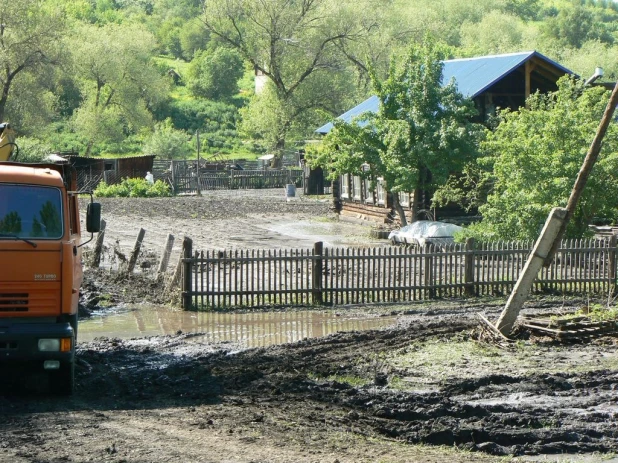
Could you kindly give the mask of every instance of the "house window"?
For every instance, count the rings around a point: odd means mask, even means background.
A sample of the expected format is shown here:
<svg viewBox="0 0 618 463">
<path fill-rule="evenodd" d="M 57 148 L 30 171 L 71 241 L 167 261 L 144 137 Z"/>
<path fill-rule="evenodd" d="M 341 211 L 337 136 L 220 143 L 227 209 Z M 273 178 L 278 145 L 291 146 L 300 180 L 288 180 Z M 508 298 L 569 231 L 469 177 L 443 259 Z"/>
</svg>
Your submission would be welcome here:
<svg viewBox="0 0 618 463">
<path fill-rule="evenodd" d="M 117 167 L 115 166 L 117 165 L 116 160 L 107 160 L 105 161 L 104 162 L 104 170 L 107 171 L 115 171 Z"/>
<path fill-rule="evenodd" d="M 344 198 L 349 198 L 349 174 L 343 174 L 341 177 L 341 197 Z"/>
<path fill-rule="evenodd" d="M 383 205 L 387 204 L 386 203 L 386 194 L 382 179 L 378 179 L 377 184 L 376 190 L 377 196 L 377 200 L 378 204 Z"/>
<path fill-rule="evenodd" d="M 409 207 L 410 203 L 410 194 L 408 193 L 399 192 L 399 197 L 400 205 L 404 207 Z"/>
<path fill-rule="evenodd" d="M 358 176 L 354 176 L 353 179 L 353 199 L 356 200 L 360 201 L 361 199 L 361 187 L 362 183 L 361 182 L 361 178 Z"/>
</svg>

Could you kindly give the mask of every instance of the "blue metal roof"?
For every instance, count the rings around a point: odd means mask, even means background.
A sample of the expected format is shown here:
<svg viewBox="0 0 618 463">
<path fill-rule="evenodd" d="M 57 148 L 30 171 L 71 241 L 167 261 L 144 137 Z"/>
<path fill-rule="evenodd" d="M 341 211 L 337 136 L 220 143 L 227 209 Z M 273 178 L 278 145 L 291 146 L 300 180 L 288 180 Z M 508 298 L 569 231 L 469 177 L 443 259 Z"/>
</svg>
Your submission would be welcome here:
<svg viewBox="0 0 618 463">
<path fill-rule="evenodd" d="M 481 57 L 447 60 L 443 62 L 443 82 L 447 83 L 454 79 L 459 92 L 466 97 L 473 98 L 481 93 L 514 70 L 533 57 L 537 57 L 568 74 L 573 74 L 570 70 L 566 68 L 535 51 Z M 373 96 L 338 117 L 338 118 L 348 123 L 355 117 L 366 112 L 377 112 L 379 107 L 379 100 L 378 96 Z M 333 123 L 329 122 L 315 131 L 326 135 L 333 127 Z"/>
</svg>

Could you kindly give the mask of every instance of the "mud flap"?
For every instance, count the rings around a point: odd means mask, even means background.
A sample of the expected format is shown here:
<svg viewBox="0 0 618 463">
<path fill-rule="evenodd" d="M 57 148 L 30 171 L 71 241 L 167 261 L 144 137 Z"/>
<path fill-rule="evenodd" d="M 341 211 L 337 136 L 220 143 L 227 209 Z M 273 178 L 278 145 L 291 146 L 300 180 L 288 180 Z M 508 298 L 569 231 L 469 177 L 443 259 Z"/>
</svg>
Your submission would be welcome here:
<svg viewBox="0 0 618 463">
<path fill-rule="evenodd" d="M 49 381 L 50 391 L 52 394 L 65 396 L 72 395 L 74 391 L 75 373 L 75 362 L 71 362 L 61 363 L 60 368 L 57 370 L 49 372 Z"/>
</svg>

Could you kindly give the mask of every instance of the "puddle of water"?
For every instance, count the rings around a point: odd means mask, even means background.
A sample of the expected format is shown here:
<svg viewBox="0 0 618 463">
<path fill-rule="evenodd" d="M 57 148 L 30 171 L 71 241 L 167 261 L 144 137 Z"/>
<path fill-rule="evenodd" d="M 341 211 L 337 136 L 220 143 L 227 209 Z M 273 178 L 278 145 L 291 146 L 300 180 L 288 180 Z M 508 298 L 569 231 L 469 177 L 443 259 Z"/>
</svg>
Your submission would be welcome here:
<svg viewBox="0 0 618 463">
<path fill-rule="evenodd" d="M 312 246 L 316 241 L 322 241 L 325 247 L 334 247 L 360 244 L 373 247 L 377 247 L 386 246 L 390 244 L 387 240 L 382 240 L 374 239 L 369 237 L 370 227 L 352 223 L 333 221 L 322 222 L 314 221 L 299 221 L 292 223 L 285 223 L 279 224 L 269 227 L 269 230 L 278 234 L 286 236 L 296 240 L 300 243 L 305 242 Z"/>
<path fill-rule="evenodd" d="M 181 311 L 168 308 L 136 308 L 127 307 L 118 311 L 104 314 L 80 321 L 79 332 L 79 341 L 86 342 L 91 341 L 98 337 L 120 338 L 124 339 L 171 334 L 181 331 L 185 333 L 205 333 L 195 338 L 204 341 L 216 343 L 223 342 L 230 342 L 249 348 L 294 342 L 308 338 L 321 337 L 338 332 L 376 329 L 392 325 L 396 322 L 396 317 L 381 317 L 363 318 L 355 316 L 340 316 L 334 312 L 299 311 L 283 312 L 230 313 L 195 312 Z"/>
<path fill-rule="evenodd" d="M 604 403 L 587 406 L 585 402 L 579 402 L 579 407 L 572 407 L 573 398 L 569 396 L 549 395 L 542 395 L 525 392 L 523 393 L 515 393 L 495 398 L 483 399 L 464 400 L 464 402 L 470 405 L 491 406 L 501 405 L 514 406 L 547 407 L 560 410 L 563 412 L 581 416 L 600 413 L 608 415 L 614 418 L 618 415 L 618 406 L 609 401 Z"/>
</svg>

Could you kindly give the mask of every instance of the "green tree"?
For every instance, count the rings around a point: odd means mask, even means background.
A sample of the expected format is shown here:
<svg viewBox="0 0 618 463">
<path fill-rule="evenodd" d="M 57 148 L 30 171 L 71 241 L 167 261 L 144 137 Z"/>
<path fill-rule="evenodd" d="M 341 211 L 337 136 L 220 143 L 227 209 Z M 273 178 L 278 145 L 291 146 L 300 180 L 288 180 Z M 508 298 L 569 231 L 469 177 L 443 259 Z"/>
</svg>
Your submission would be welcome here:
<svg viewBox="0 0 618 463">
<path fill-rule="evenodd" d="M 513 14 L 527 21 L 530 20 L 536 20 L 540 9 L 539 0 L 506 0 L 505 9 L 507 13 Z"/>
<path fill-rule="evenodd" d="M 7 213 L 3 219 L 0 219 L 0 233 L 19 234 L 22 230 L 22 221 L 20 215 L 16 210 L 11 212 Z"/>
<path fill-rule="evenodd" d="M 35 72 L 46 65 L 58 65 L 61 52 L 60 42 L 65 26 L 61 10 L 52 3 L 39 0 L 0 0 L 0 60 L 2 64 L 0 72 L 0 121 L 4 121 L 6 117 L 5 113 L 11 90 L 19 77 L 29 72 Z"/>
<path fill-rule="evenodd" d="M 608 100 L 609 93 L 600 87 L 584 88 L 583 83 L 567 77 L 560 79 L 558 92 L 547 95 L 533 94 L 525 107 L 515 112 L 503 112 L 500 116 L 501 122 L 495 131 L 489 133 L 482 146 L 483 156 L 477 161 L 484 177 L 480 184 L 489 189 L 486 201 L 479 209 L 483 218 L 481 222 L 470 227 L 468 233 L 482 240 L 502 239 L 531 240 L 536 238 L 552 207 L 565 206 L 574 182 Z M 588 230 L 588 226 L 595 217 L 615 218 L 618 201 L 611 192 L 618 190 L 618 126 L 611 124 L 605 137 L 601 154 L 589 179 L 585 190 L 567 230 L 567 237 L 582 237 Z"/>
<path fill-rule="evenodd" d="M 324 109 L 333 106 L 325 87 L 316 92 L 303 92 L 302 103 L 300 96 L 302 90 L 321 75 L 333 75 L 345 71 L 347 61 L 339 46 L 343 42 L 359 38 L 366 34 L 368 26 L 359 20 L 359 12 L 350 10 L 351 2 L 335 0 L 304 0 L 300 1 L 276 0 L 267 2 L 260 0 L 215 0 L 206 2 L 202 19 L 211 36 L 217 36 L 225 44 L 236 49 L 255 70 L 260 72 L 272 83 L 272 90 L 281 107 L 294 107 L 272 132 L 277 135 L 272 148 L 283 149 L 289 131 L 295 122 L 289 118 L 299 117 L 304 113 L 320 108 Z"/>
<path fill-rule="evenodd" d="M 200 50 L 206 50 L 210 39 L 208 31 L 203 24 L 198 18 L 194 18 L 187 22 L 186 22 L 180 31 L 179 37 L 183 58 L 189 61 L 193 59 L 196 52 Z"/>
<path fill-rule="evenodd" d="M 119 141 L 131 133 L 136 133 L 140 128 L 151 125 L 151 111 L 166 94 L 168 90 L 168 85 L 164 77 L 159 74 L 151 63 L 151 59 L 155 44 L 152 35 L 138 25 L 108 24 L 104 26 L 83 25 L 69 46 L 75 58 L 74 69 L 80 80 L 84 102 L 74 115 L 74 123 L 78 132 L 88 139 L 85 155 L 90 153 L 94 143 L 106 141 Z"/>
<path fill-rule="evenodd" d="M 611 23 L 616 21 L 615 17 L 613 21 L 609 18 L 603 18 L 603 10 L 577 5 L 572 7 L 562 8 L 557 16 L 553 18 L 549 18 L 543 26 L 545 32 L 548 36 L 557 40 L 564 46 L 568 46 L 576 48 L 580 48 L 584 42 L 591 40 L 598 40 L 604 43 L 610 44 L 614 42 L 614 37 L 611 32 L 615 29 L 615 25 Z M 604 21 L 604 19 L 610 19 L 609 21 Z M 607 12 L 613 11 L 608 9 Z"/>
<path fill-rule="evenodd" d="M 198 51 L 195 56 L 189 67 L 188 74 L 188 86 L 191 92 L 194 96 L 217 100 L 228 100 L 238 92 L 238 80 L 242 77 L 244 72 L 243 61 L 237 51 L 224 47 L 219 47 L 212 51 Z"/>
<path fill-rule="evenodd" d="M 461 27 L 461 45 L 469 55 L 495 54 L 500 53 L 510 52 L 517 49 L 522 40 L 524 28 L 521 20 L 512 15 L 496 11 L 492 11 L 485 15 L 480 22 L 476 23 L 465 22 Z"/>
<path fill-rule="evenodd" d="M 337 75 L 320 74 L 314 76 L 285 100 L 281 99 L 276 89 L 272 83 L 267 83 L 261 92 L 252 96 L 248 105 L 240 109 L 241 121 L 239 125 L 239 132 L 245 136 L 262 142 L 269 148 L 282 147 L 282 141 L 289 138 L 296 139 L 302 139 L 312 132 L 318 126 L 323 124 L 324 112 L 339 114 L 350 107 L 353 101 L 350 97 L 355 94 L 350 73 L 344 73 Z"/>
<path fill-rule="evenodd" d="M 148 138 L 144 144 L 143 149 L 144 154 L 151 155 L 155 155 L 161 159 L 165 159 L 169 160 L 176 159 L 186 159 L 191 152 L 191 148 L 188 142 L 190 137 L 184 132 L 173 128 L 171 119 L 166 119 L 164 122 L 156 124 L 153 134 Z"/>
<path fill-rule="evenodd" d="M 49 236 L 58 237 L 62 232 L 62 225 L 60 213 L 56 207 L 51 201 L 47 201 L 42 206 L 39 212 L 40 220 L 36 217 L 33 218 L 33 231 L 32 229 L 33 236 Z"/>
<path fill-rule="evenodd" d="M 465 163 L 475 158 L 478 138 L 481 132 L 481 127 L 470 122 L 476 111 L 471 100 L 465 99 L 457 90 L 454 82 L 442 84 L 442 75 L 444 51 L 427 38 L 422 44 L 411 46 L 403 62 L 392 64 L 387 80 L 380 82 L 374 74 L 371 80 L 380 102 L 378 113 L 361 115 L 358 121 L 352 123 L 336 122 L 333 130 L 326 136 L 322 145 L 317 152 L 308 154 L 309 163 L 327 168 L 333 179 L 345 172 L 374 180 L 380 177 L 384 180 L 386 189 L 393 194 L 393 200 L 403 225 L 407 222 L 396 193 L 430 189 L 445 183 L 451 173 L 461 171 Z M 417 215 L 417 204 L 413 208 L 413 221 Z"/>
</svg>

